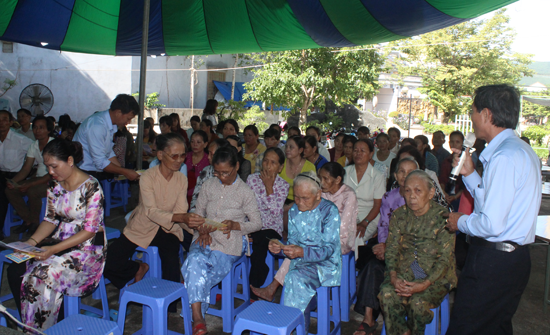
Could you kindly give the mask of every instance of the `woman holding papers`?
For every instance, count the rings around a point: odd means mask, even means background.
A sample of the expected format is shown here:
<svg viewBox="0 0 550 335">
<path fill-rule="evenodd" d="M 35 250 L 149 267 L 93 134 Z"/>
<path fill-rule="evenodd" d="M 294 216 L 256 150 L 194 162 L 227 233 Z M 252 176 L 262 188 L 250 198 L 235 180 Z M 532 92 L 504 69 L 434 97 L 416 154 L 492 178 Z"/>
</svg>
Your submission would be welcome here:
<svg viewBox="0 0 550 335">
<path fill-rule="evenodd" d="M 209 306 L 211 288 L 219 283 L 230 271 L 234 262 L 238 260 L 246 251 L 249 244 L 247 235 L 261 229 L 262 225 L 261 217 L 254 193 L 251 189 L 238 175 L 239 166 L 236 148 L 231 146 L 217 149 L 213 157 L 212 162 L 215 178 L 208 179 L 203 185 L 197 201 L 195 213 L 206 218 L 207 222 L 197 228 L 188 256 L 181 269 L 185 282 L 192 311 L 193 325 L 193 335 L 202 335 L 207 333 L 204 315 Z"/>
<path fill-rule="evenodd" d="M 140 177 L 140 202 L 130 217 L 121 237 L 111 244 L 105 268 L 105 277 L 120 289 L 133 279 L 135 283 L 142 279 L 148 270 L 148 264 L 135 262 L 130 259 L 138 246 L 144 248 L 151 246 L 157 246 L 161 260 L 162 274 L 163 279 L 176 282 L 180 282 L 178 253 L 186 231 L 192 235 L 191 225 L 205 222 L 195 215 L 186 213 L 188 208 L 186 195 L 187 185 L 187 179 L 179 170 L 184 159 L 186 150 L 183 137 L 176 133 L 170 133 L 156 137 L 157 156 L 161 164 L 145 171 Z M 175 312 L 175 305 L 168 311 Z"/>
<path fill-rule="evenodd" d="M 57 229 L 49 246 L 39 246 L 45 251 L 36 253 L 28 252 L 35 257 L 26 263 L 26 271 L 22 277 L 10 278 L 10 285 L 15 296 L 20 294 L 21 310 L 21 321 L 29 326 L 40 329 L 47 329 L 56 323 L 64 295 L 73 296 L 83 296 L 92 292 L 98 284 L 103 273 L 106 249 L 104 234 L 103 207 L 103 193 L 97 180 L 78 169 L 76 165 L 82 158 L 82 147 L 79 143 L 56 139 L 48 143 L 43 150 L 44 163 L 53 180 L 47 191 L 47 210 L 44 220 L 27 242 L 32 246 L 39 244 Z M 18 278 L 19 280 L 20 293 L 14 283 Z"/>
</svg>

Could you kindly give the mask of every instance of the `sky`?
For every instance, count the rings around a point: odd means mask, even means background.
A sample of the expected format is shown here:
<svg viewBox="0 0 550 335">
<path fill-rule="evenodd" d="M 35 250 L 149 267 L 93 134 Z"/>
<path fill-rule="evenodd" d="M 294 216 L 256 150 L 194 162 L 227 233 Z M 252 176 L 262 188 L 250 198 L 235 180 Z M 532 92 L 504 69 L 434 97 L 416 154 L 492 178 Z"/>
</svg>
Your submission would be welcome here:
<svg viewBox="0 0 550 335">
<path fill-rule="evenodd" d="M 550 11 L 550 0 L 520 0 L 507 6 L 507 13 L 510 17 L 510 24 L 515 30 L 517 35 L 511 49 L 516 52 L 534 54 L 533 61 L 541 61 L 550 62 L 550 39 L 549 35 L 550 27 L 549 17 Z"/>
</svg>

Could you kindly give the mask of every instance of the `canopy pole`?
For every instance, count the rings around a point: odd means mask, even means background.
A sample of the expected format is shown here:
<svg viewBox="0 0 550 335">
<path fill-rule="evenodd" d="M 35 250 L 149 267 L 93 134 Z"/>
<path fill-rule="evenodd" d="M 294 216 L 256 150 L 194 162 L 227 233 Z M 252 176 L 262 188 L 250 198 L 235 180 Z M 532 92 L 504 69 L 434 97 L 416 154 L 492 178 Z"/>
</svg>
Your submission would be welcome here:
<svg viewBox="0 0 550 335">
<path fill-rule="evenodd" d="M 191 77 L 190 84 L 190 101 L 191 115 L 192 117 L 194 114 L 194 86 L 195 76 L 194 61 L 195 57 L 196 56 L 192 55 L 191 60 L 191 69 L 190 73 Z"/>
<path fill-rule="evenodd" d="M 231 96 L 231 100 L 235 101 L 234 100 L 235 84 L 236 74 L 236 70 L 235 68 L 237 67 L 239 56 L 239 54 L 236 54 L 234 67 L 233 71 L 232 82 Z"/>
<path fill-rule="evenodd" d="M 139 105 L 140 109 L 138 115 L 137 156 L 137 160 L 136 164 L 137 170 L 142 170 L 143 144 L 144 111 L 146 95 L 146 82 L 147 60 L 148 35 L 149 29 L 150 0 L 144 0 L 143 21 L 142 43 L 141 50 L 140 73 L 139 100 Z"/>
</svg>

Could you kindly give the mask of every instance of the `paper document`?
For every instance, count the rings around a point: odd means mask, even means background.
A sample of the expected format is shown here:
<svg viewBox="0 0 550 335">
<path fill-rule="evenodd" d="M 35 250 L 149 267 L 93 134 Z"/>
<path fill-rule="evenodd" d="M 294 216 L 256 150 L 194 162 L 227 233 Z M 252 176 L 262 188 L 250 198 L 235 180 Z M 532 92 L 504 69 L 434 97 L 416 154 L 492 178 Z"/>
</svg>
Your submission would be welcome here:
<svg viewBox="0 0 550 335">
<path fill-rule="evenodd" d="M 206 218 L 205 219 L 205 224 L 206 224 L 219 229 L 226 227 L 226 225 L 216 221 Z"/>
<path fill-rule="evenodd" d="M 24 242 L 20 242 L 20 241 L 7 244 L 3 242 L 0 241 L 0 247 L 17 250 L 25 252 L 33 252 L 37 253 L 39 252 L 43 252 L 46 250 L 33 246 L 32 246 Z"/>
<path fill-rule="evenodd" d="M 7 258 L 18 264 L 26 261 L 36 256 L 25 253 L 22 253 L 17 252 L 5 256 Z"/>
</svg>

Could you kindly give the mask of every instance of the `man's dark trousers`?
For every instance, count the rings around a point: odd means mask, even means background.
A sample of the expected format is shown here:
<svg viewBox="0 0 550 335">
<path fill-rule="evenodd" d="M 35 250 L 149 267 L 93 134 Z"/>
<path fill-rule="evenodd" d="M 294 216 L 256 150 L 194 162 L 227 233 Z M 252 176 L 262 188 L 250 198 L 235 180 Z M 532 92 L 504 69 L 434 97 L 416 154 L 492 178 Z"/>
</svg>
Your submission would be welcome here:
<svg viewBox="0 0 550 335">
<path fill-rule="evenodd" d="M 481 334 L 485 335 L 500 334 L 513 334 L 512 318 L 516 311 L 522 295 L 530 277 L 531 261 L 528 246 L 521 247 L 512 252 L 506 252 L 470 244 L 465 265 L 460 275 L 449 327 L 447 335 L 458 335 Z"/>
</svg>

